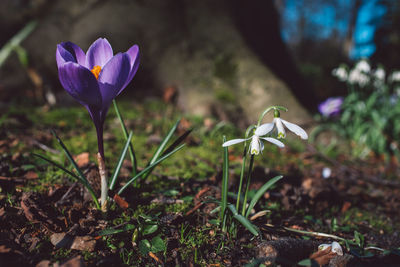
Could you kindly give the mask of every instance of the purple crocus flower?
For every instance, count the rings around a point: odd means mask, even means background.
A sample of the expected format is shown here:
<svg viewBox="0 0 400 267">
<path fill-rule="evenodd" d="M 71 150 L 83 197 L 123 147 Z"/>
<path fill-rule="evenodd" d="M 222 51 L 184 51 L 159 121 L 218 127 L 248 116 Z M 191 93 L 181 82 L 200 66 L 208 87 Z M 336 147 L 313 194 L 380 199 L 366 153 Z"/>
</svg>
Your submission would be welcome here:
<svg viewBox="0 0 400 267">
<path fill-rule="evenodd" d="M 320 104 L 319 104 L 318 108 L 320 112 L 323 116 L 329 117 L 337 115 L 340 113 L 341 107 L 343 103 L 343 97 L 332 97 L 330 98 L 329 98 Z"/>
<path fill-rule="evenodd" d="M 96 127 L 98 142 L 98 150 L 104 160 L 103 135 L 103 126 L 108 109 L 113 99 L 120 94 L 133 78 L 139 66 L 139 47 L 135 44 L 125 52 L 114 55 L 112 48 L 108 41 L 104 38 L 99 38 L 90 46 L 86 55 L 80 47 L 73 43 L 69 42 L 64 42 L 57 45 L 56 57 L 60 82 L 67 92 L 80 103 L 86 107 Z"/>
</svg>

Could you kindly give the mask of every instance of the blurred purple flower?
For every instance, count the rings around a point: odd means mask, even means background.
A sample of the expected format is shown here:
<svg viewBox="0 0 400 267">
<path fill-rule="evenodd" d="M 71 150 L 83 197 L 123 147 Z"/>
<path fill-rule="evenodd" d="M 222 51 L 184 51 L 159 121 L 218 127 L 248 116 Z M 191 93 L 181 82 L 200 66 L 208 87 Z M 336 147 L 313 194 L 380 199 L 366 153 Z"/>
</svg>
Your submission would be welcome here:
<svg viewBox="0 0 400 267">
<path fill-rule="evenodd" d="M 340 113 L 342 104 L 343 104 L 343 97 L 332 97 L 330 98 L 329 98 L 320 104 L 319 104 L 318 108 L 320 113 L 324 116 L 329 117 L 334 116 Z"/>
<path fill-rule="evenodd" d="M 80 47 L 70 42 L 64 42 L 57 45 L 56 57 L 60 82 L 67 92 L 80 103 L 86 107 L 96 127 L 98 142 L 98 149 L 100 154 L 104 159 L 103 136 L 103 126 L 108 109 L 113 99 L 120 94 L 133 78 L 139 66 L 139 47 L 135 44 L 125 52 L 114 55 L 112 48 L 108 41 L 104 38 L 99 38 L 90 46 L 86 55 Z"/>
</svg>

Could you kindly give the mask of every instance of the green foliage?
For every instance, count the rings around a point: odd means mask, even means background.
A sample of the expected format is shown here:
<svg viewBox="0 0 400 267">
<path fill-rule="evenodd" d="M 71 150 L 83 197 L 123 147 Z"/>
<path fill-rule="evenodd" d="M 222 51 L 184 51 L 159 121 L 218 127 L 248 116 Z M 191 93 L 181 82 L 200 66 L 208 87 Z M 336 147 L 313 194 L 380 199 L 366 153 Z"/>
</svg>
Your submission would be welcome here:
<svg viewBox="0 0 400 267">
<path fill-rule="evenodd" d="M 131 142 L 132 136 L 132 132 L 127 136 L 126 127 L 115 101 L 114 100 L 114 105 L 123 133 L 126 138 L 125 144 L 123 148 L 108 186 L 105 190 L 113 190 L 122 165 L 123 161 L 128 150 L 129 149 L 131 157 L 134 176 L 128 180 L 126 184 L 119 189 L 118 194 L 122 194 L 127 187 L 139 179 L 146 179 L 157 165 L 184 147 L 184 145 L 180 145 L 189 134 L 190 134 L 191 130 L 187 131 L 175 140 L 172 144 L 167 147 L 167 145 L 176 131 L 179 124 L 180 120 L 175 123 L 161 143 L 146 166 L 141 172 L 137 173 L 136 158 Z M 44 160 L 63 171 L 85 186 L 91 195 L 98 209 L 100 209 L 100 205 L 92 187 L 83 173 L 79 168 L 72 156 L 71 152 L 67 148 L 63 141 L 56 135 L 55 131 L 51 131 L 56 138 L 67 158 L 76 171 L 77 175 L 65 168 L 61 165 L 44 156 L 37 154 L 34 155 Z M 102 194 L 102 200 L 103 198 L 103 192 Z"/>
<path fill-rule="evenodd" d="M 155 236 L 149 241 L 148 239 L 144 239 L 139 242 L 139 250 L 142 255 L 146 255 L 150 252 L 156 253 L 159 252 L 164 252 L 166 249 L 166 245 L 163 239 L 159 236 Z"/>
<path fill-rule="evenodd" d="M 37 24 L 37 22 L 33 21 L 31 21 L 20 31 L 14 36 L 1 48 L 0 53 L 0 67 L 1 67 L 9 56 L 13 51 L 16 52 L 20 61 L 23 66 L 27 66 L 28 64 L 28 58 L 26 50 L 20 46 L 20 43 L 28 37 L 35 28 Z"/>
<path fill-rule="evenodd" d="M 364 158 L 372 152 L 378 155 L 384 155 L 389 156 L 394 155 L 399 156 L 398 152 L 400 128 L 400 104 L 399 100 L 400 94 L 400 83 L 396 79 L 395 72 L 385 78 L 385 72 L 381 66 L 374 70 L 369 70 L 369 63 L 364 60 L 358 63 L 354 68 L 348 71 L 344 66 L 337 69 L 343 71 L 344 76 L 339 78 L 346 82 L 348 93 L 344 98 L 341 108 L 341 113 L 340 117 L 327 118 L 325 117 L 320 118 L 323 125 L 314 132 L 314 137 L 327 129 L 331 130 L 346 140 L 350 140 L 351 144 L 351 152 L 355 157 Z M 359 69 L 360 63 L 368 64 L 366 69 Z"/>
</svg>

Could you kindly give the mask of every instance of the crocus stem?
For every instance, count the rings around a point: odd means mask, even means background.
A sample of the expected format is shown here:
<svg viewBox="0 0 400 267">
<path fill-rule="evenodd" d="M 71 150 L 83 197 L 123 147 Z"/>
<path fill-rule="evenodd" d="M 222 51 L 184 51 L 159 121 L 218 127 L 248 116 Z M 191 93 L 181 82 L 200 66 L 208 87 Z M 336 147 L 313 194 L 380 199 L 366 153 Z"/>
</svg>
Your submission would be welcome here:
<svg viewBox="0 0 400 267">
<path fill-rule="evenodd" d="M 100 126 L 96 126 L 97 139 L 98 145 L 98 152 L 100 155 L 104 163 L 105 156 L 104 153 L 103 136 L 103 127 L 101 124 Z"/>
<path fill-rule="evenodd" d="M 101 180 L 101 201 L 100 199 L 101 207 L 102 211 L 107 211 L 107 197 L 108 193 L 107 176 L 104 160 L 99 151 L 99 153 L 97 153 L 97 156 L 99 172 Z"/>
<path fill-rule="evenodd" d="M 240 200 L 242 188 L 244 175 L 245 170 L 247 150 L 245 145 L 244 147 L 244 150 L 242 162 L 242 166 L 240 176 L 239 186 L 237 195 L 236 210 L 239 210 Z"/>
<path fill-rule="evenodd" d="M 243 202 L 242 211 L 242 216 L 245 216 L 246 212 L 247 202 L 248 192 L 250 184 L 251 178 L 251 174 L 253 166 L 254 160 L 254 155 L 255 154 L 251 155 L 249 167 L 247 177 L 247 181 L 246 185 L 245 194 Z"/>
</svg>

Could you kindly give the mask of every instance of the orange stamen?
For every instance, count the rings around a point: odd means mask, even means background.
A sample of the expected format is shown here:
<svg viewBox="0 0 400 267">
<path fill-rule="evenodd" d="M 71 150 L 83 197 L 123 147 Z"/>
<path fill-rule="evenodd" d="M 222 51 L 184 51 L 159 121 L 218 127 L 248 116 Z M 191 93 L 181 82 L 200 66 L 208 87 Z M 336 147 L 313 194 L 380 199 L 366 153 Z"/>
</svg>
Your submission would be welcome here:
<svg viewBox="0 0 400 267">
<path fill-rule="evenodd" d="M 97 65 L 93 67 L 91 71 L 95 77 L 97 80 L 101 71 L 101 67 Z"/>
</svg>

